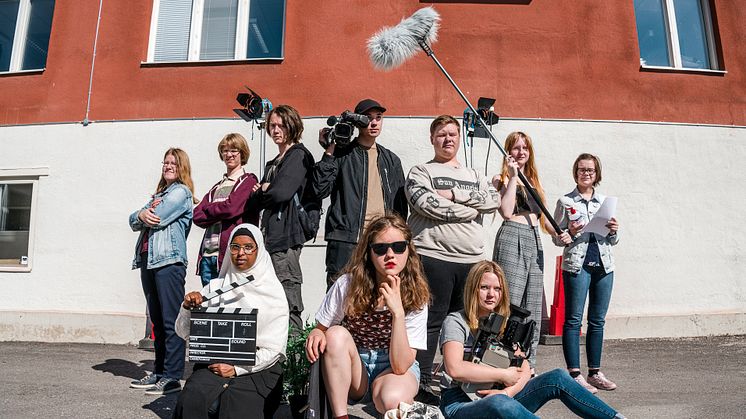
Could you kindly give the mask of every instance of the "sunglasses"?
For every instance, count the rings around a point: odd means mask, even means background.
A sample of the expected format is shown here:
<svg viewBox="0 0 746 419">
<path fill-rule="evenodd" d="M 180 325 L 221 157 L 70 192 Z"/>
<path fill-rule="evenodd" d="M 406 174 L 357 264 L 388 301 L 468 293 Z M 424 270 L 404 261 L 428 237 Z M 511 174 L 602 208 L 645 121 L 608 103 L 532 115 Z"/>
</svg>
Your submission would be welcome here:
<svg viewBox="0 0 746 419">
<path fill-rule="evenodd" d="M 400 254 L 404 253 L 408 245 L 408 241 L 396 241 L 398 242 L 386 243 L 373 243 L 369 245 L 370 248 L 376 255 L 381 256 L 385 255 L 388 251 L 389 248 L 391 248 L 395 254 Z"/>
</svg>

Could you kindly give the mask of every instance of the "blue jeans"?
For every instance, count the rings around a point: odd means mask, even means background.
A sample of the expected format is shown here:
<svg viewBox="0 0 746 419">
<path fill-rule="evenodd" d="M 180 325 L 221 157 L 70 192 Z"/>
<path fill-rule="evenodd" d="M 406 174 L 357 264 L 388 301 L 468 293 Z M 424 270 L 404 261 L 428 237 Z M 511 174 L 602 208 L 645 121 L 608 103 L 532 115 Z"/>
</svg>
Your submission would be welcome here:
<svg viewBox="0 0 746 419">
<path fill-rule="evenodd" d="M 540 375 L 528 381 L 523 390 L 512 398 L 502 394 L 489 396 L 473 401 L 459 388 L 452 388 L 444 390 L 441 394 L 441 409 L 446 419 L 484 419 L 507 418 L 515 419 L 530 418 L 537 418 L 534 413 L 546 403 L 551 400 L 558 399 L 576 415 L 585 418 L 613 418 L 617 415 L 616 411 L 573 380 L 565 370 L 557 369 Z"/>
<path fill-rule="evenodd" d="M 154 343 L 155 357 L 154 374 L 174 379 L 182 379 L 185 362 L 185 341 L 175 333 L 175 322 L 184 298 L 185 286 L 186 266 L 180 262 L 162 267 L 151 269 L 141 268 L 141 281 L 153 327 L 155 338 Z"/>
<path fill-rule="evenodd" d="M 588 368 L 600 368 L 605 320 L 611 296 L 613 285 L 613 272 L 605 273 L 602 267 L 591 268 L 584 266 L 579 273 L 573 274 L 563 270 L 565 302 L 565 321 L 563 327 L 563 353 L 568 368 L 580 368 L 580 359 L 579 338 L 586 296 L 589 296 L 588 306 L 586 347 Z"/>
<path fill-rule="evenodd" d="M 217 256 L 213 256 L 209 257 L 202 257 L 200 264 L 200 272 L 201 282 L 203 286 L 209 285 L 210 280 L 218 277 Z"/>
<path fill-rule="evenodd" d="M 370 394 L 372 382 L 382 373 L 391 366 L 388 349 L 358 349 L 358 353 L 361 359 L 362 365 L 368 376 L 368 392 L 359 400 L 350 400 L 354 404 L 364 399 L 369 394 Z M 412 373 L 419 383 L 420 378 L 420 372 L 419 363 L 415 360 L 408 371 Z"/>
<path fill-rule="evenodd" d="M 388 350 L 386 349 L 359 349 L 358 352 L 363 365 L 367 373 L 369 385 L 384 371 L 391 366 Z M 408 370 L 413 373 L 416 379 L 419 381 L 420 375 L 419 363 L 416 360 Z"/>
</svg>

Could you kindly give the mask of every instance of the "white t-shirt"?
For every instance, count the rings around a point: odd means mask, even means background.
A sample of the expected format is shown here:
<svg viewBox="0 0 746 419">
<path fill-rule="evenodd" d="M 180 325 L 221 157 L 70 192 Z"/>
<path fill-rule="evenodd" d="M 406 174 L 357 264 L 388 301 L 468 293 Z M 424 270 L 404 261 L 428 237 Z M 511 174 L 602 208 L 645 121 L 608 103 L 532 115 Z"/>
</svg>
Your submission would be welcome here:
<svg viewBox="0 0 746 419">
<path fill-rule="evenodd" d="M 316 315 L 316 321 L 324 326 L 329 327 L 341 324 L 345 316 L 344 309 L 344 304 L 350 280 L 347 274 L 338 278 L 334 284 L 326 294 Z M 419 310 L 413 311 L 405 315 L 405 324 L 409 344 L 411 348 L 419 350 L 425 350 L 427 345 L 427 318 L 428 312 L 426 304 Z"/>
</svg>

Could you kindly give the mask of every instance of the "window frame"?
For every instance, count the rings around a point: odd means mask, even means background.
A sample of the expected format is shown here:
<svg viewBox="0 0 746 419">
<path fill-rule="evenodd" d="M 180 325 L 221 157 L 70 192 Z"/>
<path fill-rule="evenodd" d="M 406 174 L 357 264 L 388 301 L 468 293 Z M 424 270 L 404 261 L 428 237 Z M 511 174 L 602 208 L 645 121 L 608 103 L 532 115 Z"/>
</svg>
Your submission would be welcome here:
<svg viewBox="0 0 746 419">
<path fill-rule="evenodd" d="M 146 62 L 141 63 L 154 65 L 171 64 L 223 62 L 246 61 L 284 61 L 286 20 L 287 12 L 287 0 L 283 0 L 283 11 L 281 50 L 279 57 L 271 57 L 247 58 L 248 51 L 250 0 L 238 0 L 234 57 L 225 59 L 209 60 L 200 59 L 203 15 L 204 11 L 204 0 L 192 0 L 192 12 L 190 26 L 189 42 L 186 61 L 155 61 L 155 55 L 158 20 L 160 9 L 160 0 L 153 0 L 153 10 L 151 15 L 150 32 Z"/>
<path fill-rule="evenodd" d="M 640 68 L 644 69 L 661 70 L 671 70 L 689 72 L 716 73 L 721 74 L 727 73 L 721 67 L 716 43 L 713 19 L 711 11 L 711 7 L 710 0 L 698 0 L 702 14 L 704 35 L 706 39 L 707 51 L 710 62 L 710 68 L 698 68 L 684 67 L 682 61 L 675 7 L 674 0 L 663 0 L 662 3 L 667 42 L 670 54 L 669 66 L 658 66 L 643 64 L 641 50 L 640 53 Z M 638 32 L 638 50 L 640 48 Z"/>
<path fill-rule="evenodd" d="M 45 66 L 41 68 L 31 69 L 22 69 L 28 31 L 31 13 L 31 0 L 19 0 L 18 13 L 11 52 L 11 56 L 8 70 L 0 71 L 0 74 L 20 73 L 43 72 L 46 68 L 46 59 Z"/>
<path fill-rule="evenodd" d="M 32 184 L 31 203 L 29 222 L 29 234 L 27 254 L 27 265 L 0 265 L 0 272 L 29 272 L 33 269 L 35 240 L 36 223 L 38 208 L 39 181 L 42 176 L 49 176 L 49 167 L 39 167 L 37 168 L 15 169 L 0 169 L 0 183 L 5 184 Z"/>
</svg>

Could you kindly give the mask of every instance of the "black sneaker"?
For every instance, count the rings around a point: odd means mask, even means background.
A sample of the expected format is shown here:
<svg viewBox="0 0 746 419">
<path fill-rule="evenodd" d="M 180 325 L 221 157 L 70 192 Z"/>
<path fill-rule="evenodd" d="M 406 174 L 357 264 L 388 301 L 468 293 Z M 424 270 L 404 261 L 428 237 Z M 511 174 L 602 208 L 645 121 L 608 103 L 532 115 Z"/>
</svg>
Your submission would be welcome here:
<svg viewBox="0 0 746 419">
<path fill-rule="evenodd" d="M 435 406 L 439 406 L 440 402 L 440 397 L 434 394 L 434 393 L 430 386 L 420 386 L 419 390 L 417 394 L 414 399 L 416 401 L 429 405 Z"/>
<path fill-rule="evenodd" d="M 138 380 L 135 380 L 130 383 L 130 388 L 141 389 L 148 389 L 154 386 L 159 380 L 161 376 L 154 374 L 150 374 Z"/>
<path fill-rule="evenodd" d="M 145 394 L 154 395 L 163 395 L 171 393 L 181 391 L 181 386 L 179 380 L 171 379 L 173 378 L 161 377 L 155 385 L 145 391 Z"/>
</svg>

